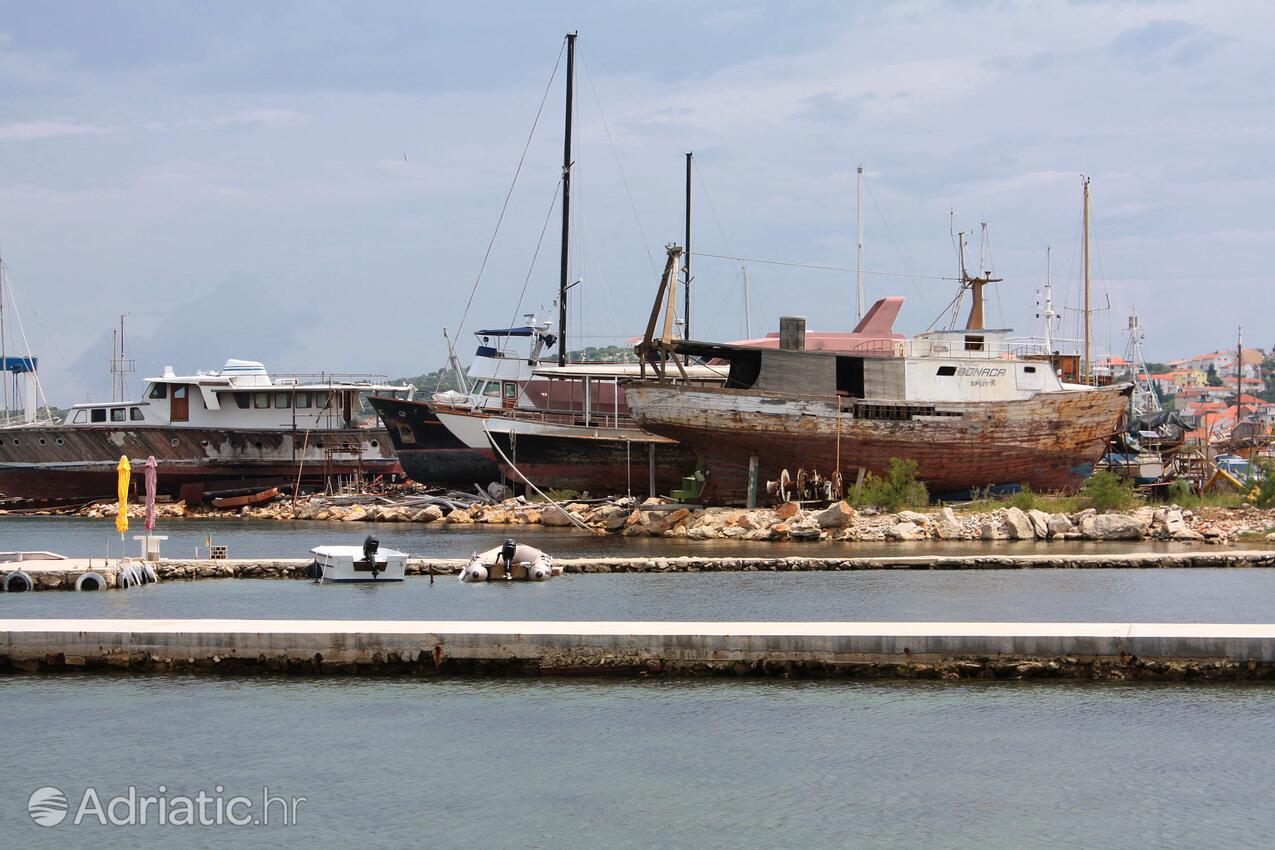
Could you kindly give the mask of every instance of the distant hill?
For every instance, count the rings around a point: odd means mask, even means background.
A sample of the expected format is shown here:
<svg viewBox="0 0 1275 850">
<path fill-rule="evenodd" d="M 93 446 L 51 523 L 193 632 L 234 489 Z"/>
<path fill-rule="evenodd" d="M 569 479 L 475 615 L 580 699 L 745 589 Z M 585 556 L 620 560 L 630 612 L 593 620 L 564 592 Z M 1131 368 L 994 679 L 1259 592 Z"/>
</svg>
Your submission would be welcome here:
<svg viewBox="0 0 1275 850">
<path fill-rule="evenodd" d="M 632 346 L 614 345 L 601 347 L 590 347 L 580 350 L 570 351 L 568 359 L 572 362 L 586 362 L 590 363 L 609 362 L 639 362 Z M 439 392 L 458 389 L 452 371 L 447 368 L 442 368 L 412 377 L 394 378 L 395 383 L 409 383 L 416 387 L 418 391 L 431 392 Z"/>
</svg>

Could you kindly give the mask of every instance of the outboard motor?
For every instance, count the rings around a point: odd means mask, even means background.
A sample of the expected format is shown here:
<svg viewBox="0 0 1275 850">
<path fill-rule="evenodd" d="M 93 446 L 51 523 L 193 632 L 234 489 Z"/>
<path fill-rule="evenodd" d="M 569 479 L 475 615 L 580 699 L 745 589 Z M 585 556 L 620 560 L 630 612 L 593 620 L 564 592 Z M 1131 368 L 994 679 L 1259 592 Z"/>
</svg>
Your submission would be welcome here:
<svg viewBox="0 0 1275 850">
<path fill-rule="evenodd" d="M 376 555 L 379 549 L 379 541 L 368 535 L 363 544 L 363 560 L 369 565 L 374 581 L 377 577 L 378 572 L 376 561 Z"/>
<path fill-rule="evenodd" d="M 528 566 L 528 579 L 534 581 L 543 581 L 549 579 L 552 574 L 552 560 L 546 553 L 540 553 L 536 558 L 534 562 Z"/>
<path fill-rule="evenodd" d="M 462 571 L 459 577 L 460 581 L 472 583 L 485 582 L 488 577 L 488 571 L 486 566 L 482 561 L 481 557 L 476 553 L 471 556 L 470 561 Z"/>
<path fill-rule="evenodd" d="M 517 549 L 517 545 L 514 539 L 510 538 L 505 541 L 500 552 L 499 559 L 504 562 L 504 577 L 506 581 L 512 580 L 512 566 Z"/>
</svg>

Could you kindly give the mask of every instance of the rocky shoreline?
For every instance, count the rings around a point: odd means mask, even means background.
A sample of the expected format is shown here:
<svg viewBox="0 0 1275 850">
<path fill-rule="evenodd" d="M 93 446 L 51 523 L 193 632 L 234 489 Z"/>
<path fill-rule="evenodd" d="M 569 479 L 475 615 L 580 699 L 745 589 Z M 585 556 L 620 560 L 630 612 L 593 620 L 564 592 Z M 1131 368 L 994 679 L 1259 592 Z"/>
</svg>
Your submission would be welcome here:
<svg viewBox="0 0 1275 850">
<path fill-rule="evenodd" d="M 232 510 L 189 508 L 179 503 L 157 505 L 160 518 L 182 517 L 328 521 L 518 525 L 579 528 L 597 534 L 702 540 L 887 542 L 892 541 L 1119 541 L 1154 540 L 1224 544 L 1242 539 L 1275 541 L 1275 510 L 1251 507 L 1186 509 L 1176 505 L 1144 506 L 1125 512 L 1099 513 L 1090 509 L 1065 514 L 1008 507 L 970 513 L 947 507 L 893 513 L 854 508 L 842 501 L 821 509 L 808 509 L 796 503 L 752 510 L 678 505 L 662 499 L 571 502 L 558 506 L 516 498 L 470 505 L 411 507 L 388 500 L 348 504 L 312 496 L 294 504 L 287 500 Z M 75 515 L 98 518 L 115 516 L 116 506 L 109 502 L 80 509 Z M 129 515 L 141 518 L 141 507 L 132 507 Z"/>
</svg>

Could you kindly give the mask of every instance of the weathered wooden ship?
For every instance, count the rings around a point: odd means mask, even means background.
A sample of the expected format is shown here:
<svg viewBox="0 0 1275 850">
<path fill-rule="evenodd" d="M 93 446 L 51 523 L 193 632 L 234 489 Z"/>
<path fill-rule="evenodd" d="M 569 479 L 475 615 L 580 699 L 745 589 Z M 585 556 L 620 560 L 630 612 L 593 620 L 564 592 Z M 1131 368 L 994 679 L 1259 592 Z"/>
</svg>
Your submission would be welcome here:
<svg viewBox="0 0 1275 850">
<path fill-rule="evenodd" d="M 925 333 L 911 339 L 870 342 L 844 352 L 803 350 L 804 320 L 788 323 L 778 349 L 674 339 L 672 313 L 676 277 L 665 276 L 639 354 L 653 375 L 625 386 L 630 412 L 642 428 L 693 448 L 705 469 L 704 500 L 713 503 L 745 503 L 756 498 L 757 481 L 780 479 L 783 470 L 818 471 L 823 477 L 854 481 L 862 471 L 884 473 L 893 457 L 916 461 L 918 477 L 937 495 L 1000 485 L 1027 484 L 1039 491 L 1074 491 L 1090 472 L 1125 414 L 1129 385 L 1098 387 L 1061 382 L 1049 351 L 1018 347 L 1006 331 L 983 328 L 982 279 L 965 279 L 974 296 L 965 329 Z M 690 362 L 712 363 L 728 373 L 723 386 L 693 386 L 671 380 Z M 666 291 L 669 299 L 662 336 L 654 333 Z"/>
<path fill-rule="evenodd" d="M 29 500 L 62 501 L 108 497 L 116 493 L 116 465 L 123 454 L 139 467 L 149 455 L 158 459 L 158 491 L 198 502 L 206 495 L 298 485 L 323 486 L 329 482 L 401 472 L 399 464 L 380 427 L 364 427 L 357 422 L 365 393 L 410 395 L 411 387 L 391 385 L 372 376 L 330 374 L 270 376 L 260 362 L 229 360 L 221 370 L 179 376 L 167 369 L 162 376 L 149 379 L 140 400 L 73 405 L 62 422 L 0 428 L 0 494 Z"/>
</svg>

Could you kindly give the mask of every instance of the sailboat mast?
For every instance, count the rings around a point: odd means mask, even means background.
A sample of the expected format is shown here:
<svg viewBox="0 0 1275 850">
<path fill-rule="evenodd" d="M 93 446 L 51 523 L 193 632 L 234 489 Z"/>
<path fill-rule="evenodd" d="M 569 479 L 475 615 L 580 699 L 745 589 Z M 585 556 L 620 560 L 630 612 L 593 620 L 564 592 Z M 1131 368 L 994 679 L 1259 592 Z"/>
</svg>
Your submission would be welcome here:
<svg viewBox="0 0 1275 850">
<path fill-rule="evenodd" d="M 684 302 L 683 335 L 685 339 L 691 339 L 691 232 L 692 210 L 692 172 L 693 152 L 686 152 L 685 198 L 685 230 L 684 255 Z"/>
<path fill-rule="evenodd" d="M 856 271 L 857 275 L 857 296 L 858 318 L 862 320 L 864 313 L 865 295 L 863 262 L 864 258 L 864 233 L 862 203 L 863 181 L 863 166 L 857 166 L 856 197 L 857 249 Z"/>
<path fill-rule="evenodd" d="M 1089 177 L 1083 177 L 1083 293 L 1084 353 L 1082 374 L 1088 379 L 1091 371 L 1091 337 L 1090 280 L 1090 229 L 1089 224 L 1090 208 Z"/>
<path fill-rule="evenodd" d="M 562 173 L 562 211 L 559 304 L 559 347 L 558 362 L 560 366 L 566 366 L 568 349 L 567 336 L 567 301 L 569 285 L 568 267 L 570 218 L 570 184 L 572 161 L 572 132 L 574 69 L 574 50 L 577 33 L 567 33 L 567 59 L 565 105 L 564 149 Z"/>
<path fill-rule="evenodd" d="M 745 330 L 745 339 L 752 339 L 750 308 L 749 297 L 749 285 L 748 270 L 746 266 L 741 264 L 743 291 L 743 299 Z"/>
<path fill-rule="evenodd" d="M 5 341 L 4 306 L 5 291 L 4 286 L 4 270 L 2 257 L 0 259 L 0 376 L 3 380 L 3 405 L 4 413 L 1 421 L 7 420 L 9 415 L 10 407 L 8 390 L 9 378 L 6 343 Z"/>
<path fill-rule="evenodd" d="M 1047 275 L 1044 296 L 1044 307 L 1042 314 L 1045 319 L 1044 335 L 1047 353 L 1053 353 L 1053 321 L 1055 314 L 1053 307 L 1052 272 L 1052 247 L 1047 245 Z"/>
</svg>

